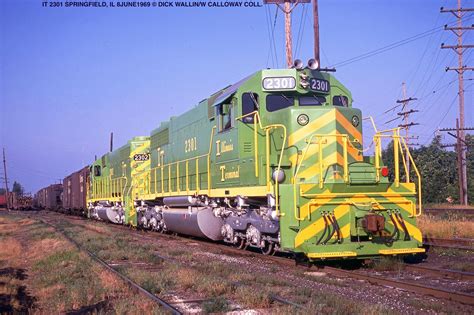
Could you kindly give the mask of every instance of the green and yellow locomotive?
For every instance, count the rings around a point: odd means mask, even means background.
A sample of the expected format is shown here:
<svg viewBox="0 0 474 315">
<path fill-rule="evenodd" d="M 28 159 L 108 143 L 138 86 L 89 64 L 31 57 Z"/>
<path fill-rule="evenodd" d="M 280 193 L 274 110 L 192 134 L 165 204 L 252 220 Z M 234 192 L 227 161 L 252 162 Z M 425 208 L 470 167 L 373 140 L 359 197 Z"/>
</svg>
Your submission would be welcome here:
<svg viewBox="0 0 474 315">
<path fill-rule="evenodd" d="M 92 164 L 88 196 L 88 208 L 90 217 L 161 231 L 169 231 L 231 243 L 240 248 L 251 246 L 260 248 L 266 254 L 282 251 L 306 255 L 310 260 L 355 258 L 360 259 L 382 255 L 403 255 L 423 252 L 421 232 L 416 225 L 416 218 L 421 212 L 421 204 L 417 205 L 421 183 L 418 176 L 414 184 L 407 175 L 403 182 L 401 178 L 406 172 L 407 158 L 412 159 L 398 129 L 374 132 L 372 157 L 365 155 L 362 143 L 362 115 L 359 109 L 352 108 L 352 94 L 330 73 L 316 69 L 309 64 L 306 68 L 261 70 L 203 100 L 195 107 L 180 116 L 163 123 L 147 137 L 136 137 L 123 147 L 102 157 Z M 395 169 L 388 171 L 381 159 L 383 140 L 394 142 Z M 388 176 L 391 171 L 395 182 L 389 182 Z"/>
</svg>

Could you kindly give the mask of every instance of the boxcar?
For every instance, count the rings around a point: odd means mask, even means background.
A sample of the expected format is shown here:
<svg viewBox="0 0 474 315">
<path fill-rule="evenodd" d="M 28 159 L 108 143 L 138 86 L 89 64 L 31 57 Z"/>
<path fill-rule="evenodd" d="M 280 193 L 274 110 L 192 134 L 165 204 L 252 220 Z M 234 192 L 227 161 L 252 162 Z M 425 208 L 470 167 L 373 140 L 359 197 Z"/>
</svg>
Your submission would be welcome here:
<svg viewBox="0 0 474 315">
<path fill-rule="evenodd" d="M 86 199 L 87 183 L 89 176 L 89 167 L 87 166 L 71 174 L 64 178 L 63 183 L 63 200 L 62 207 L 66 210 L 70 212 L 78 213 L 82 213 L 86 208 Z"/>
<path fill-rule="evenodd" d="M 61 196 L 63 189 L 61 184 L 53 184 L 38 191 L 35 195 L 35 205 L 41 208 L 45 209 L 54 210 L 58 209 L 62 207 L 62 203 Z"/>
</svg>

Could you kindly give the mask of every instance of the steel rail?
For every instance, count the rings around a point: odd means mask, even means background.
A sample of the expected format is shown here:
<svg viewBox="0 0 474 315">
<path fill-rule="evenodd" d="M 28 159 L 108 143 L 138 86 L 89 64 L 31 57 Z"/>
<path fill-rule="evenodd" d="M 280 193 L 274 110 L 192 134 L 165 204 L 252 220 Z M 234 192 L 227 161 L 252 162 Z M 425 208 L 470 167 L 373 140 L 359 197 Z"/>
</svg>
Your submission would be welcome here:
<svg viewBox="0 0 474 315">
<path fill-rule="evenodd" d="M 434 268 L 425 266 L 415 265 L 405 265 L 404 268 L 405 270 L 440 276 L 458 279 L 459 280 L 474 280 L 474 272 L 468 272 L 456 270 L 448 269 Z"/>
<path fill-rule="evenodd" d="M 101 265 L 106 269 L 123 280 L 128 286 L 142 294 L 160 305 L 165 309 L 169 311 L 174 315 L 180 315 L 184 314 L 165 301 L 148 291 L 126 276 L 120 273 L 96 255 L 90 251 L 83 247 L 77 242 L 66 234 L 63 230 L 52 224 L 40 218 L 40 221 L 49 226 L 53 228 L 71 243 L 81 251 L 87 253 L 90 257 Z"/>
<path fill-rule="evenodd" d="M 423 241 L 424 244 L 429 246 L 438 247 L 457 249 L 466 250 L 474 250 L 474 239 L 464 238 L 450 238 L 452 239 L 445 238 L 425 237 Z"/>
<path fill-rule="evenodd" d="M 436 288 L 431 286 L 423 285 L 417 283 L 409 282 L 369 275 L 362 274 L 360 273 L 332 267 L 325 267 L 322 269 L 328 271 L 332 274 L 367 281 L 374 284 L 395 287 L 419 294 L 430 295 L 439 298 L 450 300 L 470 305 L 474 305 L 474 295 L 450 290 Z"/>
<path fill-rule="evenodd" d="M 271 300 L 284 304 L 295 307 L 302 309 L 303 309 L 306 307 L 302 305 L 285 299 L 279 296 L 272 294 L 269 297 Z"/>
<path fill-rule="evenodd" d="M 423 210 L 428 214 L 441 214 L 448 213 L 470 215 L 474 215 L 474 208 L 424 208 Z"/>
</svg>

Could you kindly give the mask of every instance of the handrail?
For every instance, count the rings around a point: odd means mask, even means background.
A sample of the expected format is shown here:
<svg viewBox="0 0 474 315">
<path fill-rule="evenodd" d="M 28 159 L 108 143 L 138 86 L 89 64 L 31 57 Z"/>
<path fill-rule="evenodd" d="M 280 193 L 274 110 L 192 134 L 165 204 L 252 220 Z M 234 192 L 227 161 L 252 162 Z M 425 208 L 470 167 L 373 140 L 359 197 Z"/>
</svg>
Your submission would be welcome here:
<svg viewBox="0 0 474 315">
<path fill-rule="evenodd" d="M 418 179 L 418 205 L 419 211 L 417 212 L 415 208 L 415 212 L 412 216 L 417 217 L 422 214 L 422 191 L 421 176 L 417 167 L 411 154 L 404 138 L 401 138 L 406 151 L 414 169 Z M 407 178 L 409 178 L 409 174 L 407 174 Z"/>
<path fill-rule="evenodd" d="M 323 138 L 333 137 L 337 140 L 338 138 L 342 138 L 343 144 L 343 160 L 344 158 L 343 171 L 344 171 L 343 178 L 346 183 L 349 181 L 348 168 L 347 146 L 348 140 L 348 134 L 337 134 L 313 134 L 308 138 L 305 141 L 307 144 L 301 159 L 296 167 L 295 173 L 292 180 L 294 193 L 293 192 L 294 202 L 294 215 L 296 220 L 300 221 L 305 218 L 298 215 L 296 197 L 297 197 L 296 190 L 296 185 L 299 171 L 305 159 L 310 146 L 313 144 L 318 144 L 318 154 L 319 176 L 319 187 L 322 188 L 324 184 L 323 165 L 323 147 L 324 141 L 328 142 Z M 313 138 L 317 138 L 317 142 L 313 143 Z M 309 217 L 309 211 L 308 213 L 308 219 Z"/>
<path fill-rule="evenodd" d="M 277 167 L 277 174 L 279 174 L 281 167 L 283 155 L 284 150 L 286 145 L 287 131 L 286 126 L 282 124 L 270 124 L 263 127 L 258 111 L 255 111 L 242 115 L 234 119 L 239 120 L 249 116 L 253 116 L 254 122 L 253 121 L 254 129 L 254 138 L 255 146 L 254 144 L 255 166 L 255 173 L 257 177 L 259 173 L 258 166 L 259 163 L 258 158 L 258 137 L 257 122 L 261 130 L 265 131 L 266 155 L 266 171 L 267 189 L 269 193 L 271 188 L 270 167 L 270 141 L 269 143 L 270 132 L 272 129 L 281 128 L 283 131 L 283 138 L 280 155 Z M 275 180 L 275 210 L 277 215 L 281 214 L 280 213 L 279 208 L 279 184 L 278 180 Z"/>
<path fill-rule="evenodd" d="M 400 169 L 399 165 L 400 161 L 399 157 L 401 152 L 403 165 L 406 175 L 406 183 L 411 183 L 408 171 L 406 158 L 404 153 L 406 153 L 409 160 L 413 165 L 417 177 L 418 199 L 418 212 L 414 206 L 413 209 L 412 218 L 421 215 L 422 209 L 422 201 L 421 176 L 407 145 L 405 139 L 400 134 L 400 128 L 394 128 L 390 129 L 378 131 L 373 138 L 373 142 L 375 145 L 374 162 L 376 181 L 380 182 L 380 176 L 382 149 L 382 138 L 392 138 L 394 142 L 395 181 L 394 182 L 395 186 L 399 188 L 400 182 Z M 297 221 L 305 220 L 306 216 L 300 216 L 297 207 L 297 194 L 296 187 L 298 175 L 301 167 L 312 144 L 319 144 L 318 156 L 319 172 L 319 187 L 322 188 L 324 183 L 323 155 L 322 150 L 325 138 L 334 137 L 343 139 L 344 153 L 344 182 L 349 182 L 347 151 L 347 143 L 351 141 L 346 134 L 314 134 L 305 140 L 307 144 L 303 154 L 296 167 L 295 173 L 293 177 L 294 191 L 293 197 L 294 199 L 294 215 Z M 309 210 L 306 217 L 310 218 L 310 212 Z M 312 142 L 316 138 L 318 142 Z M 375 124 L 373 129 L 377 130 Z"/>
<path fill-rule="evenodd" d="M 376 143 L 375 156 L 375 162 L 377 170 L 376 175 L 378 179 L 379 177 L 379 159 L 382 153 L 381 142 L 381 138 L 392 138 L 394 143 L 394 156 L 395 178 L 394 182 L 397 188 L 400 184 L 399 163 L 399 156 L 401 152 L 402 161 L 404 169 L 406 176 L 406 183 L 410 183 L 410 175 L 408 171 L 407 162 L 408 162 L 405 157 L 405 154 L 407 154 L 408 158 L 412 165 L 414 170 L 417 177 L 418 191 L 418 212 L 415 207 L 411 217 L 416 217 L 421 215 L 422 211 L 422 192 L 421 175 L 410 152 L 409 148 L 406 142 L 405 138 L 400 135 L 400 127 L 379 131 L 374 135 L 374 142 Z M 393 135 L 386 135 L 391 132 Z"/>
<path fill-rule="evenodd" d="M 348 182 L 348 163 L 347 154 L 348 146 L 347 148 L 348 138 L 348 134 L 313 134 L 305 140 L 307 144 L 302 157 L 297 166 L 295 173 L 293 177 L 293 181 L 296 185 L 296 180 L 300 169 L 305 159 L 310 146 L 313 144 L 317 144 L 319 145 L 318 154 L 319 158 L 318 161 L 320 173 L 319 176 L 320 182 L 319 184 L 322 188 L 323 180 L 323 158 L 322 149 L 323 139 L 327 137 L 332 137 L 336 138 L 342 138 L 343 142 L 343 150 L 344 166 L 343 164 L 344 173 L 343 177 L 345 182 Z M 313 143 L 313 138 L 317 137 L 318 143 Z"/>
<path fill-rule="evenodd" d="M 165 194 L 164 173 L 166 167 L 168 170 L 168 188 L 166 192 L 171 195 L 174 192 L 181 193 L 180 184 L 180 164 L 185 162 L 185 174 L 186 192 L 190 192 L 189 183 L 190 185 L 189 175 L 189 162 L 194 160 L 196 169 L 195 173 L 196 179 L 196 193 L 198 193 L 200 189 L 199 184 L 199 159 L 203 158 L 207 158 L 207 177 L 208 189 L 209 195 L 211 190 L 211 172 L 210 167 L 213 142 L 216 126 L 212 126 L 208 153 L 164 164 L 163 151 L 160 151 L 159 158 L 159 165 L 148 170 L 145 170 L 134 176 L 143 177 L 148 176 L 148 193 L 151 194 L 151 187 L 154 187 L 154 194 Z M 173 178 L 176 183 L 176 190 L 172 190 L 172 182 L 171 169 L 176 165 L 176 177 Z M 157 170 L 160 170 L 161 183 L 160 192 L 158 192 L 157 185 L 158 179 Z M 153 171 L 155 184 L 151 184 L 152 173 Z"/>
</svg>

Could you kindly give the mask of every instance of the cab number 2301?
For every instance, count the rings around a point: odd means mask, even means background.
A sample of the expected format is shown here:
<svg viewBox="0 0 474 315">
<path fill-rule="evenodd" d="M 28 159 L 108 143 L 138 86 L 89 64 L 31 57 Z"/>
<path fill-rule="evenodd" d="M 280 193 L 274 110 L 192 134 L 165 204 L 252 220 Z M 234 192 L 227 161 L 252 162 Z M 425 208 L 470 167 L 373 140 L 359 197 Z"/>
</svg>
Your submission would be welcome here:
<svg viewBox="0 0 474 315">
<path fill-rule="evenodd" d="M 186 139 L 185 142 L 185 153 L 186 153 L 198 150 L 197 149 L 197 141 L 196 137 L 191 137 L 193 138 Z"/>
</svg>

